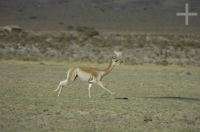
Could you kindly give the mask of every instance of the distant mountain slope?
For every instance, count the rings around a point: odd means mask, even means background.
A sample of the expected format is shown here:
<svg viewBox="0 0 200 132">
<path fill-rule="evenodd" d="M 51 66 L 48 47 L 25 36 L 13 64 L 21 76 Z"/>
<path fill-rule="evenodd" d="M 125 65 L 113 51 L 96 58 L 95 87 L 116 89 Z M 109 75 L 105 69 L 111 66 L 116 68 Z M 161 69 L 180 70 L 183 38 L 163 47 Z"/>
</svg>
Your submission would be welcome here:
<svg viewBox="0 0 200 132">
<path fill-rule="evenodd" d="M 135 0 L 14 0 L 0 0 L 0 27 L 9 24 L 14 24 L 19 25 L 27 29 L 40 30 L 66 30 L 69 25 L 78 26 L 82 25 L 87 26 L 91 26 L 101 30 L 108 31 L 165 31 L 196 32 L 200 31 L 200 0 Z M 185 3 L 189 3 L 189 12 L 199 12 L 198 17 L 190 17 L 189 26 L 185 26 L 184 23 L 185 17 L 176 17 L 176 12 L 185 12 Z"/>
</svg>

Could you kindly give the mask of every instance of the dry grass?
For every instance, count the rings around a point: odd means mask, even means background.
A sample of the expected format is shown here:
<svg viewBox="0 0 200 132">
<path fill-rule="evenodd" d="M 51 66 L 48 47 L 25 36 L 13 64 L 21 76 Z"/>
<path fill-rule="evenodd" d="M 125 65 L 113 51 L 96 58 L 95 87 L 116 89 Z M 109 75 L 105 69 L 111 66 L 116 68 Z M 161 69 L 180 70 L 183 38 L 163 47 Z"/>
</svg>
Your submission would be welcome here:
<svg viewBox="0 0 200 132">
<path fill-rule="evenodd" d="M 92 98 L 88 99 L 87 85 L 79 81 L 75 82 L 72 86 L 64 88 L 60 98 L 53 92 L 59 81 L 66 77 L 65 71 L 71 66 L 90 65 L 82 63 L 64 63 L 46 62 L 40 63 L 34 62 L 0 61 L 1 76 L 0 81 L 1 85 L 0 92 L 0 125 L 1 131 L 17 132 L 28 131 L 49 131 L 47 132 L 56 131 L 102 131 L 106 132 L 137 131 L 151 131 L 156 132 L 161 131 L 168 132 L 172 131 L 179 132 L 194 132 L 200 130 L 200 112 L 199 85 L 200 71 L 199 67 L 189 67 L 169 66 L 165 67 L 161 66 L 129 66 L 121 65 L 115 69 L 110 75 L 103 80 L 105 84 L 108 88 L 117 94 L 113 96 L 109 95 L 97 86 L 93 86 L 92 91 Z M 93 66 L 104 67 L 105 63 L 99 66 L 96 64 L 89 64 Z"/>
</svg>

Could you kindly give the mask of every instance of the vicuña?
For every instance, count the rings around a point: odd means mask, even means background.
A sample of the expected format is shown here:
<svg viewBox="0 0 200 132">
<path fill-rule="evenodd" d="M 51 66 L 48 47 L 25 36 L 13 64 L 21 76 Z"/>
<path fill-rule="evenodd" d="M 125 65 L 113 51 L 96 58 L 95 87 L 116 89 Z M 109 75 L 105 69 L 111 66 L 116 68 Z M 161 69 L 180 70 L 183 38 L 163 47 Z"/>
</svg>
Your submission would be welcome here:
<svg viewBox="0 0 200 132">
<path fill-rule="evenodd" d="M 96 83 L 97 84 L 102 88 L 111 94 L 115 94 L 109 90 L 110 89 L 105 88 L 102 82 L 103 77 L 109 74 L 115 66 L 121 64 L 122 62 L 122 61 L 114 57 L 112 57 L 110 62 L 108 66 L 103 70 L 101 70 L 97 68 L 90 67 L 86 67 L 70 68 L 67 73 L 67 77 L 66 80 L 61 81 L 58 86 L 54 91 L 58 92 L 58 96 L 59 96 L 62 90 L 63 86 L 67 85 L 71 83 L 77 79 L 78 78 L 83 81 L 88 83 L 89 84 L 88 89 L 89 98 L 91 98 L 91 95 L 90 90 L 92 86 L 92 84 Z"/>
</svg>

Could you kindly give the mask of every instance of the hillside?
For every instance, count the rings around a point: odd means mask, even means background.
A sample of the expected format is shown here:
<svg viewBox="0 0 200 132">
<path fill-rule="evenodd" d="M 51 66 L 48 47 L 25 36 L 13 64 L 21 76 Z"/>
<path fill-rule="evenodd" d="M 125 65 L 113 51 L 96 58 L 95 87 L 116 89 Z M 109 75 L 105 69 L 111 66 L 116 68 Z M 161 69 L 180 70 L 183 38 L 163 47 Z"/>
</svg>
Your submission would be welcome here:
<svg viewBox="0 0 200 132">
<path fill-rule="evenodd" d="M 22 32 L 18 33 L 12 32 L 11 33 L 5 32 L 0 32 L 0 59 L 7 59 L 28 60 L 41 61 L 45 60 L 68 61 L 94 62 L 103 63 L 107 62 L 110 57 L 114 55 L 113 50 L 122 51 L 123 59 L 125 64 L 140 64 L 138 65 L 147 64 L 172 65 L 182 65 L 180 66 L 193 65 L 200 66 L 200 35 L 196 34 L 154 34 L 156 33 L 146 34 L 139 33 L 131 34 L 105 34 L 107 35 L 100 34 L 92 37 L 90 33 L 95 33 L 94 31 L 80 32 L 76 31 L 73 33 L 69 33 L 53 32 L 49 33 L 33 32 Z"/>
</svg>

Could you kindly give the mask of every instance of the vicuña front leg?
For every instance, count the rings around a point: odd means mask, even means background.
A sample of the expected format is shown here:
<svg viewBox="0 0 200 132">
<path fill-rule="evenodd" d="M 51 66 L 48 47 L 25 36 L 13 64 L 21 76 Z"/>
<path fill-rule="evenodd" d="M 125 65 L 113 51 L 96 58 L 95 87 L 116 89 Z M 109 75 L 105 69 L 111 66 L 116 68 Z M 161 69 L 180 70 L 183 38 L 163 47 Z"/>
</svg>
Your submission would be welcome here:
<svg viewBox="0 0 200 132">
<path fill-rule="evenodd" d="M 103 83 L 100 81 L 96 83 L 102 88 L 108 92 L 112 95 L 115 93 L 113 92 L 112 92 L 108 89 L 104 87 Z"/>
<path fill-rule="evenodd" d="M 91 98 L 91 94 L 90 90 L 92 86 L 92 83 L 89 83 L 88 91 L 89 97 L 90 98 Z"/>
</svg>

